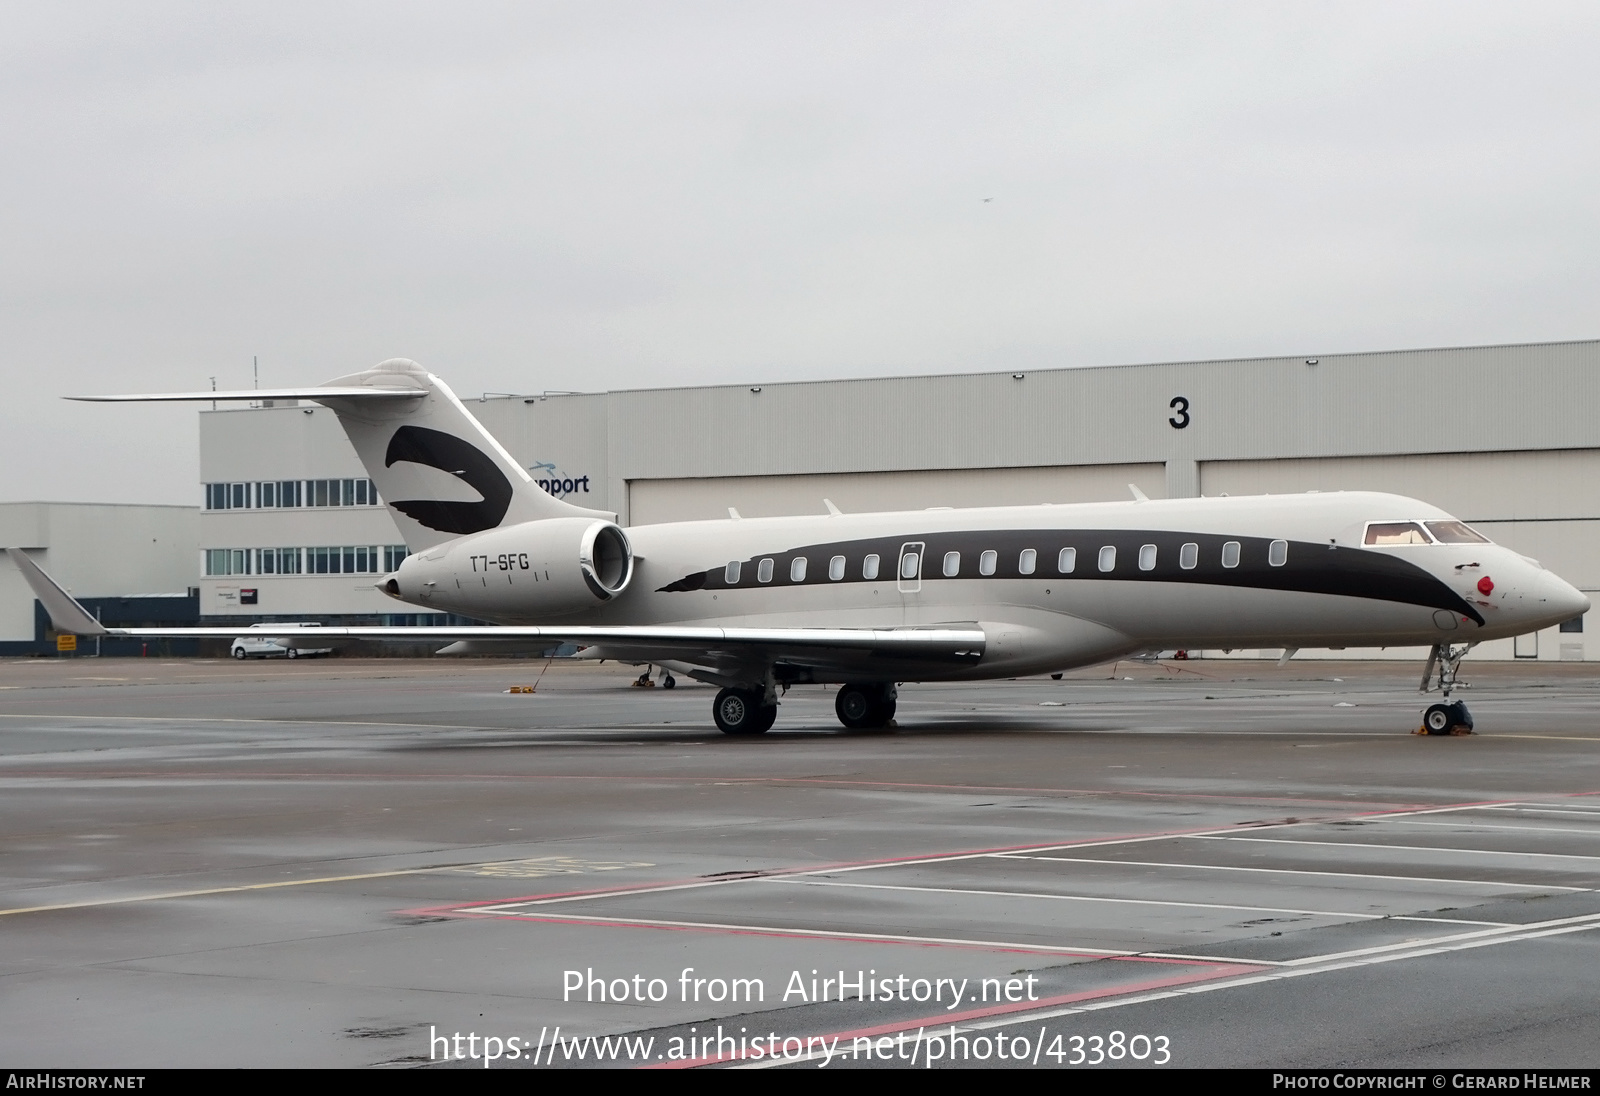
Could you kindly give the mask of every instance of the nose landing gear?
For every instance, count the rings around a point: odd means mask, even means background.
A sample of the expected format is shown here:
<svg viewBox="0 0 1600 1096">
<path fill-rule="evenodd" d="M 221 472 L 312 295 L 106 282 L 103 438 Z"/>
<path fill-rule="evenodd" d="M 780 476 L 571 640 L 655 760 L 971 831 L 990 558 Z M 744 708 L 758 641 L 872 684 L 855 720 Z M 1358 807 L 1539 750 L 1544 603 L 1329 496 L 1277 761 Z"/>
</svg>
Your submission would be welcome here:
<svg viewBox="0 0 1600 1096">
<path fill-rule="evenodd" d="M 1431 705 L 1424 714 L 1422 726 L 1414 733 L 1440 736 L 1445 735 L 1465 735 L 1473 733 L 1474 723 L 1470 712 L 1464 702 L 1450 700 L 1460 662 L 1475 644 L 1455 645 L 1447 644 L 1434 645 L 1425 668 L 1419 691 L 1425 693 L 1430 691 L 1436 666 L 1443 702 Z"/>
</svg>

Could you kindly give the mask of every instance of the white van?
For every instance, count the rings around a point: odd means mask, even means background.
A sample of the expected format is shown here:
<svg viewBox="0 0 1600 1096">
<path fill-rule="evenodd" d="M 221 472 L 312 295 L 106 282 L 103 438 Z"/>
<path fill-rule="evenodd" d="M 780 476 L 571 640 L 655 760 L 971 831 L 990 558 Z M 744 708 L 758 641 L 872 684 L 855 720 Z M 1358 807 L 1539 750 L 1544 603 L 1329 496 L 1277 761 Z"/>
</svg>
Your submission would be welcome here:
<svg viewBox="0 0 1600 1096">
<path fill-rule="evenodd" d="M 305 640 L 291 641 L 288 637 L 256 634 L 237 637 L 231 644 L 231 655 L 237 660 L 243 660 L 249 657 L 285 657 L 291 659 L 333 654 L 333 647 L 311 648 L 303 646 L 291 646 L 291 642 L 305 643 Z M 290 622 L 287 627 L 320 627 L 322 622 Z M 286 625 L 254 624 L 249 626 L 253 630 L 282 627 Z"/>
</svg>

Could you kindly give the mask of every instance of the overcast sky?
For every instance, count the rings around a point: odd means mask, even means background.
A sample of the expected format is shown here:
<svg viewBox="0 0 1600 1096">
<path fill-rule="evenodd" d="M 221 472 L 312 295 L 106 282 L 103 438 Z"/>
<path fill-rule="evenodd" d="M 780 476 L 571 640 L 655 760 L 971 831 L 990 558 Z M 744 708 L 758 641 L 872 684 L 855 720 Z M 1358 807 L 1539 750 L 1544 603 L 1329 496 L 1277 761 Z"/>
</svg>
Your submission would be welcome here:
<svg viewBox="0 0 1600 1096">
<path fill-rule="evenodd" d="M 195 408 L 78 405 L 65 394 L 248 386 L 255 354 L 263 385 L 313 383 L 396 356 L 416 358 L 464 393 L 754 382 L 1600 337 L 1600 82 L 1594 75 L 1600 6 L 1593 3 L 822 3 L 5 3 L 0 6 L 0 457 L 6 469 L 0 498 L 198 503 Z"/>
</svg>

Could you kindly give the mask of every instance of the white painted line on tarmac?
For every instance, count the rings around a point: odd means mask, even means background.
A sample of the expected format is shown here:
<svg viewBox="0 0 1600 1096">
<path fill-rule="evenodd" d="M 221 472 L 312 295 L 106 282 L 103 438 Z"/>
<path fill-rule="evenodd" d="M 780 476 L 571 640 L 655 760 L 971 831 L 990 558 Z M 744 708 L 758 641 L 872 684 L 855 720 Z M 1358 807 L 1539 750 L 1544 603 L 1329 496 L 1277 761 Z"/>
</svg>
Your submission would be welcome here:
<svg viewBox="0 0 1600 1096">
<path fill-rule="evenodd" d="M 969 1030 L 984 1030 L 1070 1015 L 1141 1004 L 1195 994 L 1267 983 L 1287 978 L 1300 977 L 1508 943 L 1513 943 L 1600 928 L 1600 914 L 1535 923 L 1522 927 L 1525 931 L 1512 933 L 1505 930 L 1489 930 L 1499 935 L 1463 934 L 1459 937 L 1417 943 L 1410 951 L 1392 951 L 1386 954 L 1358 956 L 1340 961 L 1333 955 L 1298 962 L 1318 962 L 1318 965 L 1292 966 L 1285 964 L 1264 973 L 1204 983 L 1153 993 L 1114 999 L 1056 1010 L 1019 1015 L 1003 1020 L 969 1023 L 961 1026 Z"/>
<path fill-rule="evenodd" d="M 1082 955 L 1088 958 L 1169 959 L 1183 962 L 1280 966 L 1283 962 L 1263 960 L 1174 953 L 1154 953 L 1141 951 L 961 938 L 949 938 L 761 925 L 606 916 L 583 913 L 566 914 L 518 913 L 514 904 L 501 907 L 464 907 L 459 911 L 464 914 L 490 913 L 510 919 L 555 923 L 580 922 L 645 927 L 678 928 L 728 932 L 836 939 L 846 942 L 878 942 L 1071 955 Z"/>
<path fill-rule="evenodd" d="M 1192 863 L 1144 862 L 1003 853 L 993 855 L 997 859 L 1037 860 L 1117 866 L 1123 865 L 1149 867 L 1288 874 L 1353 878 L 1392 881 L 1466 885 L 1533 890 L 1559 890 L 1581 892 L 1591 888 L 1515 882 L 1504 882 L 1438 877 L 1419 877 L 1382 874 L 1202 864 Z"/>
<path fill-rule="evenodd" d="M 1514 806 L 1488 806 L 1475 809 L 1506 811 L 1521 813 L 1556 814 L 1595 818 L 1600 819 L 1600 809 L 1589 810 L 1574 808 L 1558 808 L 1528 805 L 1516 805 Z"/>
<path fill-rule="evenodd" d="M 1525 932 L 1488 937 L 1481 933 L 1466 934 L 1411 946 L 1414 950 L 1335 961 L 1333 956 L 1321 957 L 1322 965 L 1301 968 L 1280 964 L 1265 972 L 1196 983 L 1165 990 L 1103 999 L 1080 1005 L 1029 1012 L 1019 1012 L 987 1020 L 966 1021 L 952 1027 L 956 1033 L 1031 1025 L 1040 1021 L 1211 992 L 1403 960 L 1600 928 L 1600 914 L 1524 925 Z M 822 1052 L 809 1052 L 803 1056 L 778 1061 L 747 1064 L 741 1068 L 770 1068 L 775 1065 L 800 1063 L 822 1057 Z M 887 1026 L 874 1030 L 874 1034 L 895 1034 L 928 1023 L 925 1017 L 909 1021 L 905 1027 Z"/>
<path fill-rule="evenodd" d="M 1385 824 L 1414 825 L 1465 828 L 1476 830 L 1495 830 L 1529 834 L 1549 833 L 1554 834 L 1578 834 L 1592 837 L 1600 835 L 1600 828 L 1570 828 L 1529 825 L 1523 826 L 1494 824 L 1467 819 L 1451 822 L 1433 822 L 1424 820 L 1404 819 L 1384 819 Z"/>
<path fill-rule="evenodd" d="M 1241 912 L 1295 914 L 1336 919 L 1371 920 L 1400 919 L 1394 915 L 1251 906 L 1224 904 L 1012 891 L 885 884 L 852 883 L 779 877 L 767 877 L 759 881 L 773 883 L 785 883 L 794 885 L 994 897 L 1001 897 L 1110 904 L 1125 904 L 1196 909 L 1209 909 Z"/>
<path fill-rule="evenodd" d="M 1348 842 L 1253 838 L 1234 836 L 1216 836 L 1208 834 L 1185 835 L 1202 840 L 1221 840 L 1260 843 L 1334 847 L 1348 849 L 1370 849 L 1459 854 L 1511 856 L 1584 860 L 1589 861 L 1600 861 L 1600 856 L 1573 854 L 1454 848 L 1441 846 L 1415 846 L 1365 842 Z"/>
</svg>

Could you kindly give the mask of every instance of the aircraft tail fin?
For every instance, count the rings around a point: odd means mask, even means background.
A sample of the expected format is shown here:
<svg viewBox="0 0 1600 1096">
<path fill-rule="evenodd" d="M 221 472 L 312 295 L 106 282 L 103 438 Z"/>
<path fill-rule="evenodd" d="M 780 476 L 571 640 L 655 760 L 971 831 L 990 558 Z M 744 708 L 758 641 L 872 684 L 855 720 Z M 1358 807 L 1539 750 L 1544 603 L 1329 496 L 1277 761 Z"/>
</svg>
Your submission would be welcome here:
<svg viewBox="0 0 1600 1096">
<path fill-rule="evenodd" d="M 575 506 L 549 495 L 480 423 L 443 381 L 410 360 L 391 359 L 368 370 L 328 382 L 329 388 L 419 389 L 417 398 L 369 400 L 340 394 L 317 398 L 334 411 L 412 551 L 424 550 L 449 539 L 506 525 L 547 518 L 594 517 L 615 521 L 616 515 Z"/>
<path fill-rule="evenodd" d="M 86 397 L 99 402 L 299 399 L 315 401 L 334 411 L 411 551 L 423 551 L 450 539 L 506 525 L 555 517 L 594 517 L 614 521 L 617 515 L 575 506 L 549 495 L 476 419 L 443 381 L 407 359 L 391 359 L 361 372 L 305 388 Z"/>
</svg>

